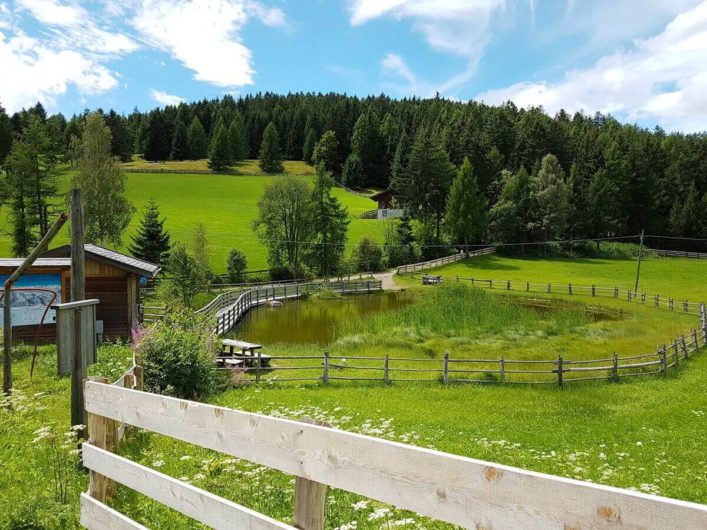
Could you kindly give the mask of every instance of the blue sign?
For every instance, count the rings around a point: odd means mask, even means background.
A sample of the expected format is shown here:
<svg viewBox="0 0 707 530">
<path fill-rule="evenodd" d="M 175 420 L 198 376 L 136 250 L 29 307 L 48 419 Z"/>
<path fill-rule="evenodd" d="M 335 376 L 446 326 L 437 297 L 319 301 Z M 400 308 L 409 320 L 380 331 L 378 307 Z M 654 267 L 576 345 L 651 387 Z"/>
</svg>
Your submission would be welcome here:
<svg viewBox="0 0 707 530">
<path fill-rule="evenodd" d="M 12 326 L 35 325 L 40 323 L 47 306 L 61 303 L 61 274 L 25 274 L 13 285 L 12 300 Z M 50 309 L 44 320 L 45 324 L 55 322 L 55 311 Z M 0 281 L 5 282 L 9 276 L 0 274 Z M 0 319 L 3 311 L 0 306 Z M 52 293 L 57 294 L 55 299 Z"/>
</svg>

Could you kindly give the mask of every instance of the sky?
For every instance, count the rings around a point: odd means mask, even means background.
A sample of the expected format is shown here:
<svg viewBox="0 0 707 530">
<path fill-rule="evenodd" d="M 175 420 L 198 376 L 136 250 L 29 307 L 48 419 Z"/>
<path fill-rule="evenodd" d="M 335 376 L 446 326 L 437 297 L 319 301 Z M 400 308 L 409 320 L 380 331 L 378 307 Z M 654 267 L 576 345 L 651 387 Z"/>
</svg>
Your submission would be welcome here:
<svg viewBox="0 0 707 530">
<path fill-rule="evenodd" d="M 499 104 L 510 100 L 521 107 L 542 105 L 551 115 L 559 110 L 610 113 L 622 121 L 674 131 L 694 132 L 707 130 L 707 0 L 184 0 L 0 0 L 0 104 L 11 113 L 41 101 L 49 112 L 77 113 L 86 108 L 112 109 L 125 113 L 186 101 L 259 92 L 338 92 L 361 96 L 384 93 L 397 98 L 435 96 Z"/>
</svg>

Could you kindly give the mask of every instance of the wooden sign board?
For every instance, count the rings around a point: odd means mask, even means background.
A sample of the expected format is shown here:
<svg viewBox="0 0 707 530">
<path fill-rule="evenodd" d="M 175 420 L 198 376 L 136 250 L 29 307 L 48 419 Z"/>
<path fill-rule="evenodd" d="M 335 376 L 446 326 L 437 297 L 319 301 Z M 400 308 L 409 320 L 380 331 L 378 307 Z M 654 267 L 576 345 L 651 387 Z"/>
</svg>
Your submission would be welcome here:
<svg viewBox="0 0 707 530">
<path fill-rule="evenodd" d="M 74 353 L 78 341 L 81 352 L 81 357 L 84 367 L 96 362 L 96 307 L 99 302 L 96 298 L 77 302 L 72 302 L 53 306 L 56 312 L 57 346 L 57 367 L 59 375 L 66 375 L 72 373 Z"/>
</svg>

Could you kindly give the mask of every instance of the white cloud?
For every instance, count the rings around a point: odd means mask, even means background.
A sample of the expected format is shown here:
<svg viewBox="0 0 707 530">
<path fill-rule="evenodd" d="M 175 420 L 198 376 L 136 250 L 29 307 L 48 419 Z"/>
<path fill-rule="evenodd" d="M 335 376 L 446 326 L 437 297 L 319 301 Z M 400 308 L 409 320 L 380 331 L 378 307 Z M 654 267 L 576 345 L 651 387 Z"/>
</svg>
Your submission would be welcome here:
<svg viewBox="0 0 707 530">
<path fill-rule="evenodd" d="M 240 33 L 250 15 L 258 18 L 267 25 L 277 27 L 287 27 L 284 15 L 279 9 L 267 8 L 256 2 L 246 2 L 239 0 L 143 0 L 132 20 L 132 25 L 151 46 L 167 52 L 195 73 L 195 79 L 223 87 L 233 87 L 253 84 L 254 71 L 251 51 L 243 44 Z"/>
<path fill-rule="evenodd" d="M 63 49 L 54 49 L 37 40 L 21 34 L 9 38 L 0 31 L 0 61 L 4 72 L 12 74 L 5 75 L 0 85 L 0 100 L 10 113 L 33 104 L 40 100 L 48 106 L 52 105 L 59 96 L 65 94 L 69 85 L 73 83 L 81 94 L 94 95 L 110 90 L 117 85 L 117 80 L 107 68 L 79 52 Z"/>
<path fill-rule="evenodd" d="M 592 67 L 568 71 L 560 81 L 521 82 L 508 87 L 481 93 L 477 98 L 493 104 L 511 100 L 520 106 L 541 105 L 551 112 L 564 108 L 570 111 L 583 110 L 590 112 L 598 111 L 615 114 L 630 120 L 656 121 L 669 130 L 699 131 L 707 129 L 707 21 L 707 0 L 701 4 L 677 16 L 658 34 L 653 37 L 636 41 L 630 50 L 607 55 L 599 59 Z"/>
<path fill-rule="evenodd" d="M 163 106 L 172 105 L 170 106 L 175 106 L 180 103 L 184 102 L 184 98 L 174 95 L 155 89 L 151 89 L 149 93 L 151 98 Z"/>
</svg>

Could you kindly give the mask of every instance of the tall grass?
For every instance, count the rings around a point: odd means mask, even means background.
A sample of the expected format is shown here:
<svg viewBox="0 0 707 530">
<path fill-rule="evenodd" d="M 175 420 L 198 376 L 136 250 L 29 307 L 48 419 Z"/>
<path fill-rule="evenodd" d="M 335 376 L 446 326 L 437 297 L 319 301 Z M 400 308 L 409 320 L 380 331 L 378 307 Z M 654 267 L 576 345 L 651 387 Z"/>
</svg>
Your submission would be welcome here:
<svg viewBox="0 0 707 530">
<path fill-rule="evenodd" d="M 460 283 L 435 287 L 416 299 L 411 305 L 394 311 L 378 313 L 372 316 L 359 317 L 340 323 L 337 332 L 338 337 L 357 335 L 386 336 L 415 334 L 420 336 L 459 337 L 477 337 L 481 335 L 498 333 L 509 328 L 517 330 L 541 330 L 553 334 L 588 324 L 592 319 L 581 307 L 567 308 L 549 301 L 549 309 L 524 306 L 522 300 L 500 297 Z"/>
</svg>

